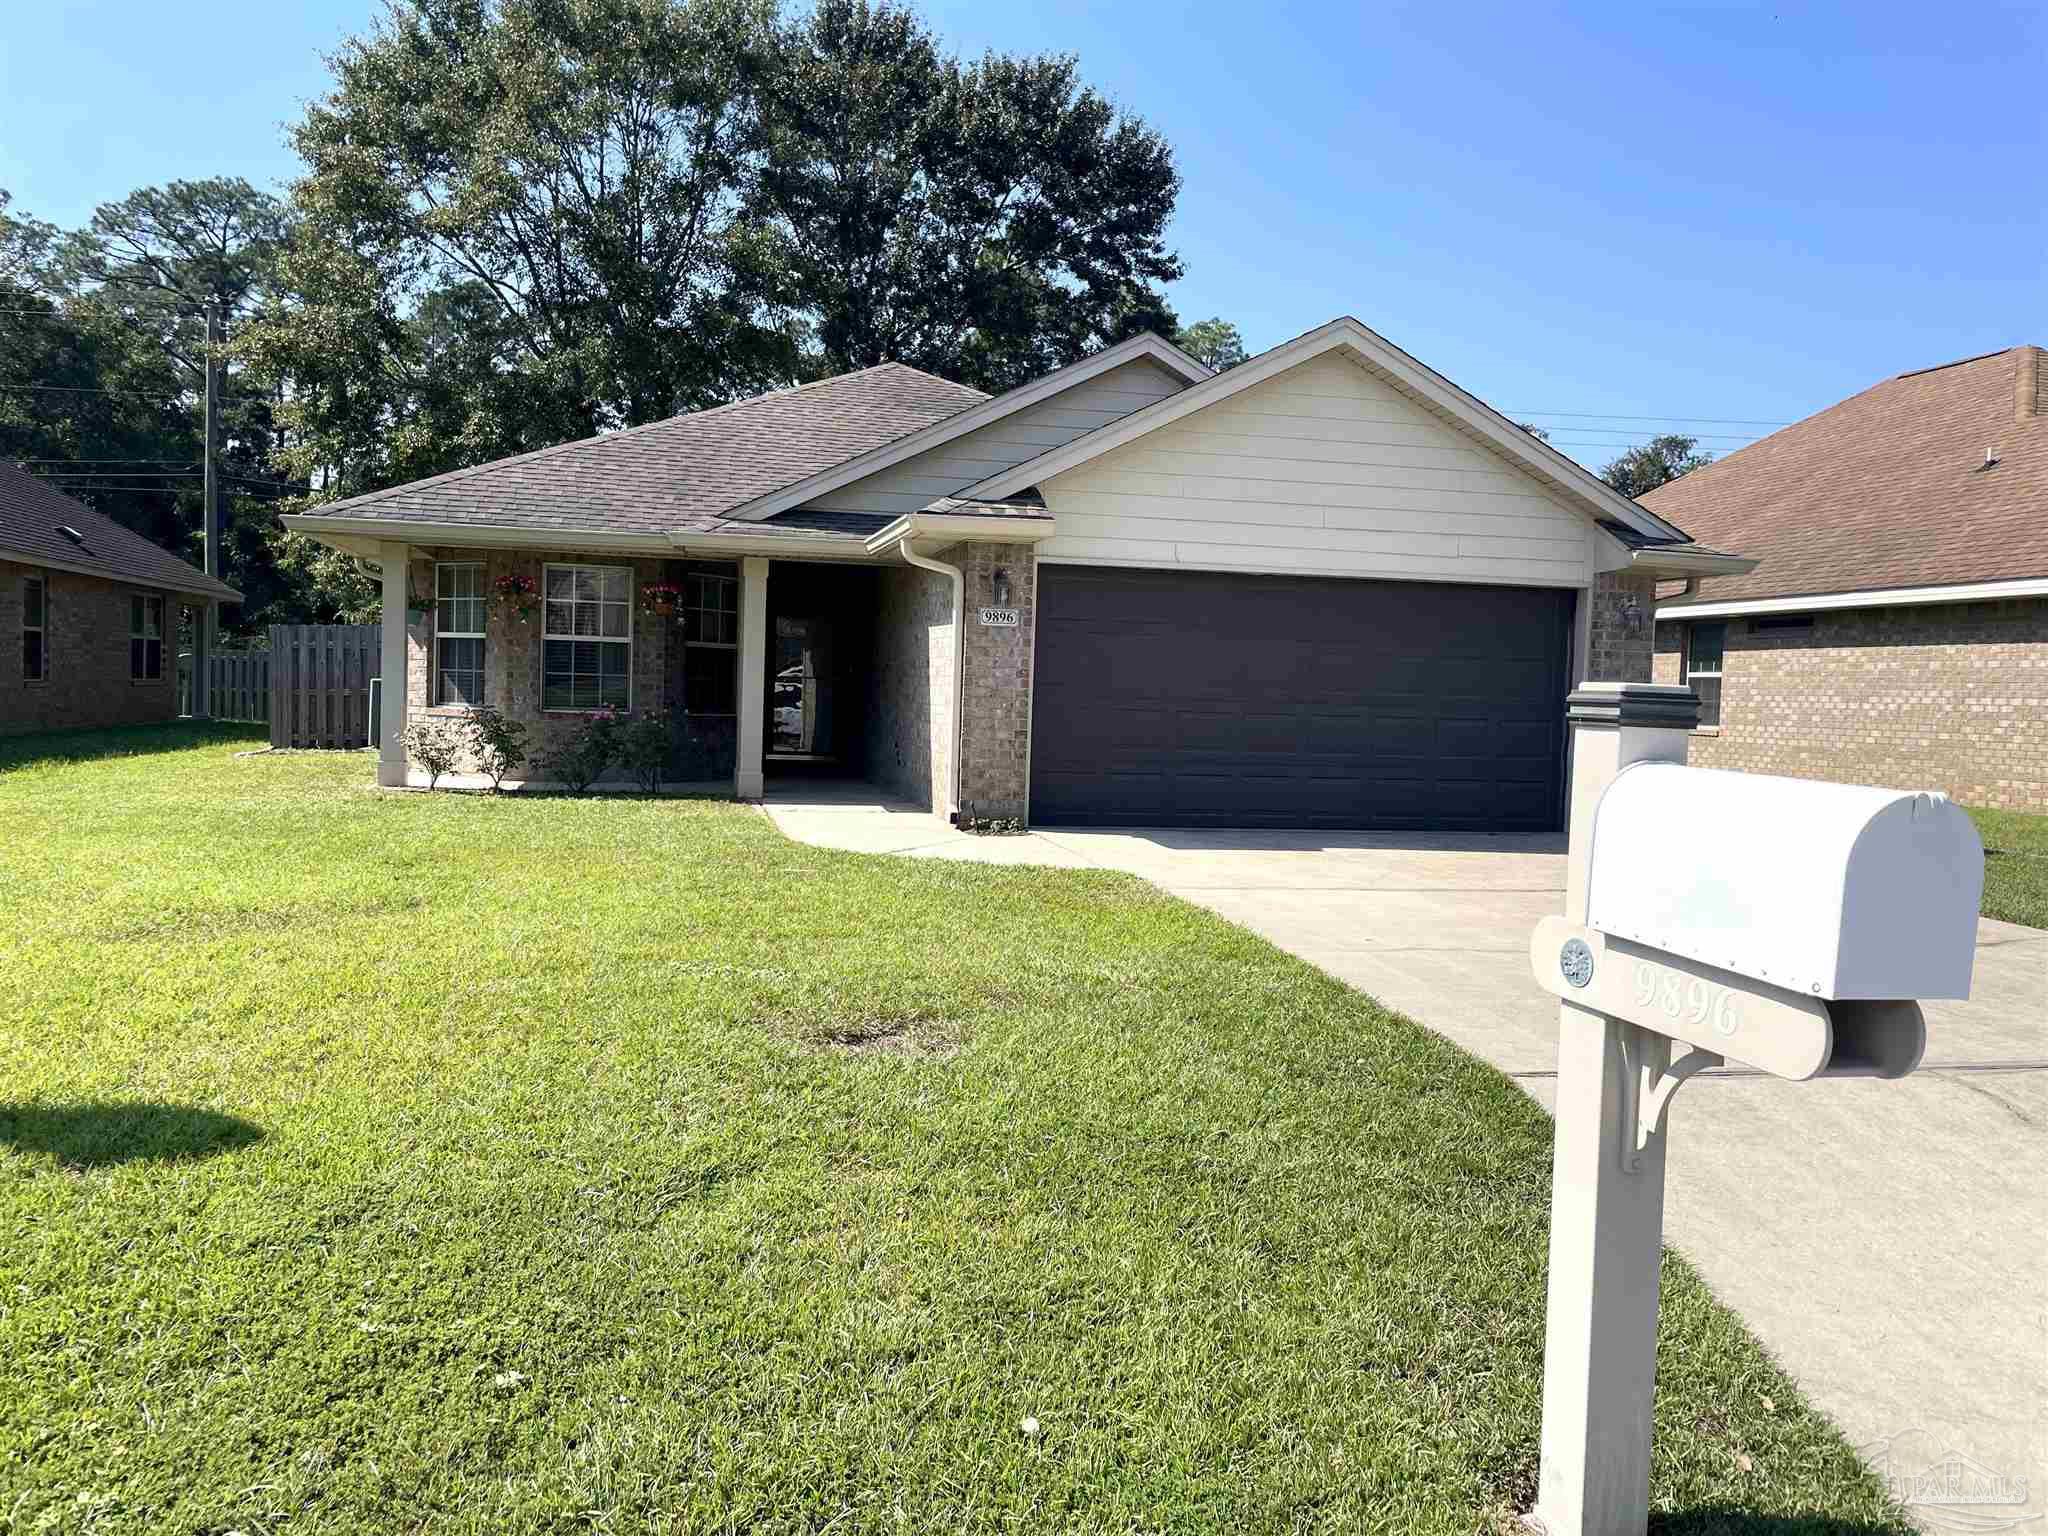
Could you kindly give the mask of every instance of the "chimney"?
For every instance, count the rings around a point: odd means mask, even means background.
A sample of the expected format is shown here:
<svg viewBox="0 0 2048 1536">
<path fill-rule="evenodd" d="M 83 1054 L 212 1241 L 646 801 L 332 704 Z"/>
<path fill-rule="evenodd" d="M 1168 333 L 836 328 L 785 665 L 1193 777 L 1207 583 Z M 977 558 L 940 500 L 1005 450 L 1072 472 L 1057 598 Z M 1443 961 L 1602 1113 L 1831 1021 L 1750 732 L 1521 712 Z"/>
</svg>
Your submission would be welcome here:
<svg viewBox="0 0 2048 1536">
<path fill-rule="evenodd" d="M 2040 414 L 2043 364 L 2048 361 L 2048 354 L 2039 346 L 2025 345 L 2016 349 L 2015 389 L 2015 421 L 2021 423 L 2029 422 Z"/>
</svg>

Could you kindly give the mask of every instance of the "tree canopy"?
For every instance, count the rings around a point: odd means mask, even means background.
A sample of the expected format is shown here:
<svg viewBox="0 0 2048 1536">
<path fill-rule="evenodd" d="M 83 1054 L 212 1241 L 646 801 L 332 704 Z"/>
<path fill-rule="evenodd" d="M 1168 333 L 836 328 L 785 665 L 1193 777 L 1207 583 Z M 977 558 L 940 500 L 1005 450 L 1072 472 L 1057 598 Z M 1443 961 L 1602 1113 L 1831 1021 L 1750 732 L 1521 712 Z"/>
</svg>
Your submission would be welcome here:
<svg viewBox="0 0 2048 1536">
<path fill-rule="evenodd" d="M 308 105 L 292 136 L 305 170 L 283 201 L 230 176 L 137 189 L 70 233 L 0 209 L 1 333 L 14 382 L 0 391 L 0 450 L 190 559 L 198 557 L 207 310 L 222 318 L 222 460 L 229 515 L 223 574 L 250 596 L 239 624 L 360 617 L 376 594 L 352 563 L 284 530 L 274 514 L 892 359 L 998 392 L 1143 330 L 1178 331 L 1162 289 L 1183 270 L 1164 238 L 1180 185 L 1167 142 L 1086 82 L 1072 55 L 954 55 L 913 10 L 892 0 L 822 0 L 798 13 L 773 0 L 391 0 L 382 18 L 331 57 L 331 89 Z"/>
<path fill-rule="evenodd" d="M 1635 499 L 1691 471 L 1712 462 L 1713 454 L 1698 448 L 1697 438 L 1678 434 L 1661 434 L 1620 454 L 1600 470 L 1601 478 L 1623 495 Z"/>
<path fill-rule="evenodd" d="M 1249 356 L 1237 326 L 1219 317 L 1212 317 L 1183 328 L 1173 335 L 1174 343 L 1190 355 L 1214 369 L 1222 372 L 1243 362 Z"/>
</svg>

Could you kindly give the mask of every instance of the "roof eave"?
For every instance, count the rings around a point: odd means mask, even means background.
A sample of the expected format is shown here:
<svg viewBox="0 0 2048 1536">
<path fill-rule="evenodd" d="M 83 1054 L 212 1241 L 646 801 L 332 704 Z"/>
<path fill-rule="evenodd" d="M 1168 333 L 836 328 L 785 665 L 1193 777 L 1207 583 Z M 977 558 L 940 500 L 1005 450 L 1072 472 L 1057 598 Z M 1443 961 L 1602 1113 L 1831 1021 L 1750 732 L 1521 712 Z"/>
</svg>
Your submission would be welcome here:
<svg viewBox="0 0 2048 1536">
<path fill-rule="evenodd" d="M 1215 376 L 1212 370 L 1154 333 L 1146 331 L 1090 357 L 1068 365 L 905 436 L 875 448 L 735 508 L 723 515 L 747 521 L 761 521 L 854 483 L 1058 395 L 1129 362 L 1150 358 L 1191 386 Z"/>
<path fill-rule="evenodd" d="M 127 585 L 161 591 L 168 591 L 184 597 L 240 604 L 246 600 L 241 592 L 222 583 L 209 586 L 191 582 L 173 582 L 131 572 L 119 571 L 86 563 L 52 559 L 37 551 L 0 548 L 0 559 L 37 568 L 63 571 Z"/>
<path fill-rule="evenodd" d="M 1755 558 L 1708 550 L 1650 546 L 1630 551 L 1630 566 L 1633 571 L 1659 576 L 1709 577 L 1743 575 L 1755 570 L 1762 561 Z"/>
<path fill-rule="evenodd" d="M 1711 618 L 1826 611 L 1872 607 L 1909 607 L 1980 601 L 1999 601 L 2048 597 L 2048 576 L 1995 581 L 1912 587 L 1883 588 L 1748 599 L 1666 601 L 1656 608 L 1658 619 Z"/>
<path fill-rule="evenodd" d="M 901 515 L 864 541 L 869 553 L 880 554 L 893 549 L 906 539 L 944 539 L 950 542 L 1015 543 L 1036 544 L 1054 536 L 1056 519 L 1049 514 L 1024 517 L 991 513 L 941 513 L 920 512 Z"/>
</svg>

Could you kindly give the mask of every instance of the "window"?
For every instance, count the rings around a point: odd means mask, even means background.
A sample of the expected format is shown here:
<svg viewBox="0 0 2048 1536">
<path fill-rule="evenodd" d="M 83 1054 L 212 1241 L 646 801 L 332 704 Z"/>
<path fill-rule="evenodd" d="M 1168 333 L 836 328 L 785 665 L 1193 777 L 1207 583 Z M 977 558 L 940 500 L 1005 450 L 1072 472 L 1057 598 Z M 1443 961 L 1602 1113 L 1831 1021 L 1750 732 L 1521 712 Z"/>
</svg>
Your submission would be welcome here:
<svg viewBox="0 0 2048 1536">
<path fill-rule="evenodd" d="M 23 621 L 22 674 L 25 681 L 41 681 L 45 679 L 47 667 L 47 590 L 44 577 L 31 576 L 24 579 L 23 594 Z"/>
<path fill-rule="evenodd" d="M 153 681 L 162 678 L 162 643 L 164 616 L 164 600 L 162 596 L 131 595 L 130 659 L 132 681 Z"/>
<path fill-rule="evenodd" d="M 1686 679 L 1700 698 L 1700 725 L 1716 729 L 1721 723 L 1722 677 L 1727 626 L 1725 622 L 1693 622 L 1687 626 L 1685 652 Z"/>
<path fill-rule="evenodd" d="M 1689 626 L 1687 658 L 1687 681 L 1697 678 L 1718 678 L 1722 675 L 1725 644 L 1726 626 L 1724 622 L 1697 622 Z"/>
<path fill-rule="evenodd" d="M 484 594 L 484 568 L 481 563 L 440 563 L 436 564 L 435 704 L 477 707 L 485 702 L 484 678 L 485 633 L 487 605 Z"/>
<path fill-rule="evenodd" d="M 588 710 L 604 706 L 630 708 L 632 573 L 629 568 L 579 565 L 548 565 L 544 571 L 543 702 L 544 710 Z"/>
<path fill-rule="evenodd" d="M 685 610 L 684 707 L 686 714 L 732 716 L 737 712 L 738 577 L 711 572 L 690 572 L 685 577 L 684 606 Z"/>
</svg>

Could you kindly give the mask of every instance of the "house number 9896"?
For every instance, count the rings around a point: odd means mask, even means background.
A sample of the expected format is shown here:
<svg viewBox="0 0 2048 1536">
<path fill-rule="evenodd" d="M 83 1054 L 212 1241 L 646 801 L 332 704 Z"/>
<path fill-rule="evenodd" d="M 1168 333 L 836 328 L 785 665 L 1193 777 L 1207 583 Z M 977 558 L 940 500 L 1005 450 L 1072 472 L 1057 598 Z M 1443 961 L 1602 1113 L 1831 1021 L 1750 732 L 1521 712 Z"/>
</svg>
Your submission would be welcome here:
<svg viewBox="0 0 2048 1536">
<path fill-rule="evenodd" d="M 1741 1022 L 1737 999 L 1728 989 L 1697 977 L 1688 977 L 1640 958 L 1633 969 L 1633 983 L 1636 1004 L 1646 1009 L 1654 1006 L 1669 1019 L 1685 1018 L 1695 1026 L 1711 1021 L 1714 1031 L 1725 1038 L 1735 1035 Z"/>
</svg>

